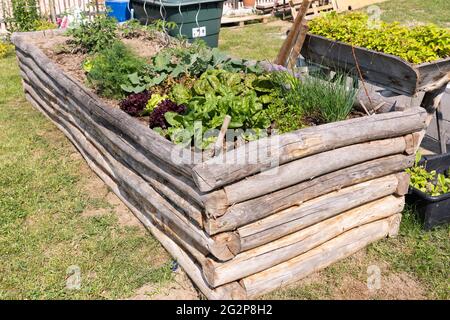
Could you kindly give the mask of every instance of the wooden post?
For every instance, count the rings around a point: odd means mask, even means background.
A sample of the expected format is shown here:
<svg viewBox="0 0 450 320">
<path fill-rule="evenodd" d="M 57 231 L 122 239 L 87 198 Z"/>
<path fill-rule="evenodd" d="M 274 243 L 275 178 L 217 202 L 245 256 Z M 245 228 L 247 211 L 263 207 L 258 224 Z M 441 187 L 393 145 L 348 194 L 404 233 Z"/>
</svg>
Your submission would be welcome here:
<svg viewBox="0 0 450 320">
<path fill-rule="evenodd" d="M 290 56 L 289 62 L 292 67 L 295 67 L 297 60 L 299 56 L 305 40 L 307 32 L 308 32 L 308 26 L 305 20 L 303 20 L 301 24 L 299 34 L 296 41 L 294 45 L 294 47 Z"/>
<path fill-rule="evenodd" d="M 297 16 L 294 21 L 294 23 L 286 39 L 283 44 L 277 57 L 275 62 L 276 64 L 285 66 L 288 60 L 292 50 L 294 44 L 299 35 L 301 27 L 302 22 L 305 17 L 310 4 L 310 0 L 304 0 L 301 6 Z"/>
<path fill-rule="evenodd" d="M 426 122 L 427 127 L 430 123 L 435 113 L 436 114 L 438 131 L 439 136 L 441 153 L 446 153 L 446 145 L 445 136 L 443 132 L 441 132 L 442 116 L 438 109 L 443 95 L 444 95 L 447 86 L 450 81 L 450 72 L 447 76 L 442 78 L 434 87 L 430 88 L 425 94 L 421 103 L 421 107 L 425 109 L 428 114 Z M 419 146 L 426 132 L 426 128 L 422 133 L 422 137 L 420 139 Z"/>
<path fill-rule="evenodd" d="M 56 23 L 56 12 L 55 7 L 54 0 L 49 0 L 49 6 L 50 16 L 53 23 Z"/>
</svg>

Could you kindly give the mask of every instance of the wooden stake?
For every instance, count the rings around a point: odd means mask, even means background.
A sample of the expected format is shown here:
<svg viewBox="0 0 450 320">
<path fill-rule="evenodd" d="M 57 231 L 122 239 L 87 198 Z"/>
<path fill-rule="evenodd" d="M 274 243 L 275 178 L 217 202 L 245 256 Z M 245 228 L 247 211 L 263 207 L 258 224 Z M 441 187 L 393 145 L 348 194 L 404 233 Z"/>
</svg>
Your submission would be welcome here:
<svg viewBox="0 0 450 320">
<path fill-rule="evenodd" d="M 229 125 L 231 120 L 231 116 L 227 115 L 226 115 L 215 144 L 214 147 L 214 155 L 217 155 L 222 152 L 223 148 L 224 140 Z"/>
<path fill-rule="evenodd" d="M 304 0 L 297 15 L 295 19 L 292 27 L 286 39 L 283 44 L 277 57 L 275 63 L 279 65 L 286 66 L 286 65 L 291 54 L 292 48 L 299 35 L 302 23 L 305 17 L 310 4 L 310 0 Z"/>
</svg>

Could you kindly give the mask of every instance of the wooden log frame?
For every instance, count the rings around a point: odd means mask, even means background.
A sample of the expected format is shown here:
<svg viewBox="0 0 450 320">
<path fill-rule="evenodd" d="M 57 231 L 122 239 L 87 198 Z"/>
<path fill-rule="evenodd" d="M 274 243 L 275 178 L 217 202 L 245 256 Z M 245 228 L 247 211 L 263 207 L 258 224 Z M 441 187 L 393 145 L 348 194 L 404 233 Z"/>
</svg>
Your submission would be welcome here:
<svg viewBox="0 0 450 320">
<path fill-rule="evenodd" d="M 131 162 L 148 182 L 175 205 L 183 210 L 185 214 L 200 226 L 202 226 L 202 210 L 196 202 L 187 197 L 187 200 L 180 196 L 169 187 L 170 183 L 148 169 L 155 166 L 148 159 L 135 152 L 132 156 L 127 156 L 127 151 L 133 154 L 133 149 L 105 128 L 100 126 L 96 126 L 94 121 L 90 120 L 87 113 L 82 111 L 69 97 L 65 97 L 58 93 L 57 88 L 48 81 L 45 81 L 45 75 L 37 68 L 35 64 L 31 66 L 27 65 L 25 56 L 18 52 L 22 59 L 19 63 L 21 70 L 21 75 L 25 83 L 29 87 L 37 87 L 37 91 L 52 103 L 60 106 L 86 133 L 93 135 L 92 140 L 97 140 L 94 138 L 102 137 L 102 147 L 124 163 Z M 75 118 L 71 114 L 76 116 Z"/>
<path fill-rule="evenodd" d="M 370 223 L 353 229 L 305 253 L 285 262 L 263 271 L 242 279 L 240 282 L 244 288 L 248 297 L 253 298 L 294 282 L 314 272 L 324 268 L 337 261 L 343 259 L 360 250 L 369 244 L 395 233 L 398 227 L 399 216 L 395 215 L 388 218 Z"/>
<path fill-rule="evenodd" d="M 274 165 L 281 165 L 302 158 L 337 148 L 370 141 L 396 137 L 419 131 L 425 128 L 427 115 L 424 109 L 414 108 L 403 112 L 395 112 L 373 115 L 369 117 L 357 118 L 299 130 L 279 136 L 265 138 L 252 142 L 195 166 L 193 170 L 194 178 L 201 191 L 207 192 L 239 180 L 256 173 L 269 169 Z M 246 159 L 254 159 L 256 155 L 258 160 L 247 164 Z M 228 165 L 226 159 L 237 159 Z"/>
<path fill-rule="evenodd" d="M 428 119 L 426 111 L 420 108 L 350 120 L 296 131 L 292 133 L 248 143 L 235 150 L 241 159 L 245 159 L 270 146 L 271 151 L 253 164 L 237 165 L 233 168 L 216 164 L 231 155 L 230 150 L 196 166 L 190 164 L 193 154 L 174 161 L 175 146 L 121 111 L 102 104 L 96 96 L 60 70 L 24 34 L 16 34 L 11 38 L 15 44 L 26 97 L 66 135 L 80 152 L 91 167 L 133 212 L 176 259 L 202 292 L 210 299 L 242 299 L 259 295 L 278 286 L 283 276 L 281 266 L 297 278 L 335 261 L 386 235 L 394 236 L 398 230 L 399 219 L 408 183 L 408 177 L 398 173 L 413 164 L 415 152 Z M 38 37 L 39 33 L 33 33 L 30 37 Z M 282 165 L 271 168 L 274 163 Z"/>
<path fill-rule="evenodd" d="M 293 258 L 318 246 L 353 228 L 381 219 L 387 218 L 402 211 L 404 206 L 404 197 L 397 197 L 390 195 L 387 197 L 374 201 L 315 224 L 277 240 L 251 250 L 246 251 L 238 255 L 232 260 L 222 263 L 218 263 L 210 259 L 204 267 L 203 271 L 208 282 L 213 288 L 233 281 L 241 279 L 279 264 Z M 386 179 L 397 180 L 392 176 Z"/>
<path fill-rule="evenodd" d="M 224 187 L 228 201 L 232 204 L 238 203 L 276 191 L 299 183 L 349 166 L 390 155 L 399 154 L 406 152 L 406 142 L 404 137 L 397 137 L 388 139 L 372 141 L 340 148 L 321 153 L 297 160 L 252 176 L 228 186 Z"/>
<path fill-rule="evenodd" d="M 88 139 L 109 163 L 105 165 L 111 166 L 111 163 L 116 163 L 111 170 L 117 175 L 121 176 L 121 183 L 129 187 L 130 193 L 134 192 L 139 196 L 141 201 L 154 207 L 161 216 L 162 221 L 173 229 L 188 242 L 192 242 L 196 244 L 205 255 L 212 254 L 219 260 L 227 260 L 232 258 L 235 254 L 230 251 L 232 247 L 234 252 L 239 249 L 234 249 L 238 244 L 237 240 L 232 233 L 211 238 L 187 219 L 163 197 L 157 192 L 151 184 L 147 184 L 140 176 L 118 161 L 114 158 L 115 153 L 109 153 L 104 144 L 99 143 L 99 136 L 90 128 L 88 129 L 87 124 L 96 125 L 86 117 L 83 117 L 81 113 L 76 113 L 76 104 L 69 104 L 70 109 L 66 105 L 69 100 L 63 101 L 60 95 L 46 87 L 43 81 L 36 76 L 37 64 L 33 69 L 29 68 L 21 60 L 22 75 L 26 92 L 36 101 L 40 102 L 42 112 L 47 107 L 46 114 L 53 114 L 52 121 L 62 123 L 67 127 L 66 132 L 71 132 L 77 130 L 84 134 L 77 137 L 79 139 Z M 25 57 L 19 53 L 22 59 Z M 73 116 L 72 114 L 78 115 L 78 117 Z M 102 141 L 107 140 L 102 137 Z"/>
<path fill-rule="evenodd" d="M 208 219 L 204 225 L 206 231 L 210 236 L 221 232 L 230 231 L 242 226 L 259 220 L 269 216 L 276 212 L 299 204 L 303 202 L 339 189 L 388 174 L 401 171 L 413 165 L 415 156 L 411 156 L 398 154 L 365 162 L 326 174 L 314 179 L 305 181 L 285 189 L 275 192 L 231 206 L 225 214 L 215 219 Z"/>
<path fill-rule="evenodd" d="M 131 191 L 137 186 L 125 184 L 123 178 L 130 179 L 130 173 L 125 177 L 118 176 L 116 167 L 117 163 L 109 163 L 104 158 L 104 154 L 101 154 L 83 135 L 81 131 L 77 130 L 67 122 L 63 120 L 52 111 L 32 88 L 26 87 L 26 97 L 33 105 L 52 121 L 69 139 L 75 146 L 82 155 L 89 165 L 94 171 L 130 209 L 150 231 L 176 259 L 206 297 L 210 299 L 242 299 L 247 297 L 241 286 L 235 283 L 212 289 L 203 278 L 201 268 L 188 253 L 183 250 L 177 243 L 158 229 L 168 227 L 158 220 L 158 215 L 154 208 L 147 206 L 142 202 L 142 198 L 136 197 L 136 192 Z"/>
</svg>

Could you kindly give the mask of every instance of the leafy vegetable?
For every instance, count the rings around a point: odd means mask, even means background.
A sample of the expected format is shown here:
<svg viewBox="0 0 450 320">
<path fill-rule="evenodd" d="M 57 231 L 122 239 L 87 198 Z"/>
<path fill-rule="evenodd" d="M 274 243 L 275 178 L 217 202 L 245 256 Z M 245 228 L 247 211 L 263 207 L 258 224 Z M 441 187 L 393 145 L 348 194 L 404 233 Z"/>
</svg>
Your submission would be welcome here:
<svg viewBox="0 0 450 320">
<path fill-rule="evenodd" d="M 167 112 L 174 113 L 183 113 L 186 111 L 186 107 L 183 105 L 179 105 L 172 101 L 167 99 L 159 103 L 159 105 L 154 109 L 150 115 L 149 124 L 150 128 L 154 128 L 167 129 L 169 125 L 168 121 L 167 121 L 165 116 Z"/>
<path fill-rule="evenodd" d="M 151 95 L 149 91 L 144 91 L 144 92 L 132 94 L 130 95 L 125 99 L 121 101 L 119 105 L 121 109 L 127 113 L 132 116 L 138 116 L 142 115 Z"/>
<path fill-rule="evenodd" d="M 193 77 L 199 76 L 208 70 L 217 69 L 221 69 L 234 72 L 238 72 L 242 71 L 260 74 L 264 71 L 261 66 L 257 64 L 250 64 L 247 60 L 233 59 L 227 56 L 216 48 L 212 49 L 206 46 L 203 42 L 198 41 L 190 45 L 167 48 L 161 51 L 156 55 L 152 59 L 147 73 L 136 79 L 132 86 L 122 88 L 128 92 L 138 92 L 151 87 L 160 85 L 164 82 L 170 79 L 177 79 L 184 76 Z"/>
<path fill-rule="evenodd" d="M 418 26 L 410 28 L 402 26 L 398 23 L 390 23 L 380 22 L 378 26 L 371 27 L 368 15 L 363 13 L 356 12 L 345 14 L 337 14 L 333 12 L 322 17 L 317 18 L 309 22 L 309 32 L 315 34 L 354 45 L 397 56 L 411 63 L 420 63 L 433 61 L 450 56 L 450 32 L 448 29 L 440 28 L 434 25 Z"/>
<path fill-rule="evenodd" d="M 176 143 L 194 137 L 196 130 L 196 124 L 201 123 L 197 128 L 205 139 L 202 141 L 201 148 L 205 148 L 215 140 L 214 129 L 220 128 L 227 114 L 232 118 L 228 129 L 242 129 L 244 138 L 251 139 L 264 133 L 271 124 L 271 120 L 267 113 L 267 107 L 275 98 L 270 95 L 274 89 L 268 76 L 258 76 L 254 74 L 235 73 L 222 70 L 208 70 L 196 81 L 191 89 L 180 86 L 174 86 L 170 95 L 176 103 L 184 103 L 187 107 L 186 113 L 182 115 L 167 114 L 166 119 L 169 126 L 166 131 L 159 131 L 165 135 L 169 135 L 172 141 Z M 249 129 L 253 130 L 249 133 L 243 133 Z"/>
<path fill-rule="evenodd" d="M 405 170 L 409 174 L 411 178 L 410 182 L 410 186 L 432 196 L 439 196 L 446 193 L 450 192 L 450 185 L 449 170 L 444 174 L 437 174 L 436 170 L 427 171 L 424 166 L 418 164 L 421 157 L 420 153 L 418 153 L 416 158 L 416 162 L 415 166 Z"/>
<path fill-rule="evenodd" d="M 168 98 L 167 96 L 162 96 L 158 94 L 153 94 L 149 100 L 148 101 L 145 108 L 145 114 L 150 114 L 160 103 Z"/>
</svg>

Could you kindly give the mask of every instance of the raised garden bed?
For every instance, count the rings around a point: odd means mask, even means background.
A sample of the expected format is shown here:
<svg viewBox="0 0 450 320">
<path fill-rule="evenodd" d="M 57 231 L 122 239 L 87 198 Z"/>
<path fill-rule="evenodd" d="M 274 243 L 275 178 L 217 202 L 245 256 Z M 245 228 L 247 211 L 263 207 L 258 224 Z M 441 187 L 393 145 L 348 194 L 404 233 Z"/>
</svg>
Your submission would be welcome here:
<svg viewBox="0 0 450 320">
<path fill-rule="evenodd" d="M 58 126 L 77 148 L 91 167 L 148 228 L 179 263 L 208 299 L 239 299 L 252 298 L 288 284 L 354 253 L 372 242 L 397 233 L 409 180 L 403 169 L 413 166 L 416 151 L 427 124 L 428 114 L 421 108 L 362 117 L 307 128 L 250 142 L 202 162 L 193 162 L 197 154 L 179 147 L 117 108 L 113 108 L 72 76 L 62 71 L 35 43 L 40 39 L 49 39 L 55 35 L 49 31 L 13 34 L 12 40 L 15 45 L 26 97 L 39 110 Z"/>
<path fill-rule="evenodd" d="M 446 86 L 450 79 L 450 31 L 432 25 L 412 27 L 404 27 L 397 23 L 389 23 L 373 21 L 367 14 L 356 12 L 339 15 L 334 13 L 316 19 L 309 24 L 311 32 L 307 36 L 301 53 L 309 61 L 335 69 L 345 70 L 373 84 L 393 91 L 399 94 L 411 96 L 421 91 L 429 92 Z"/>
<path fill-rule="evenodd" d="M 300 53 L 309 61 L 335 69 L 340 69 L 358 76 L 357 65 L 358 65 L 365 80 L 373 84 L 384 88 L 388 88 L 400 94 L 411 96 L 421 91 L 428 91 L 441 83 L 443 79 L 447 79 L 450 72 L 450 58 L 443 59 L 438 61 L 419 64 L 412 64 L 395 56 L 358 47 L 352 47 L 351 45 L 309 33 L 306 37 L 305 44 Z"/>
</svg>

